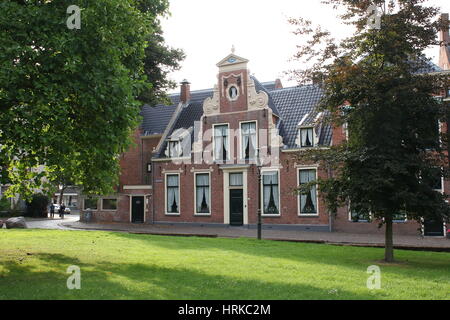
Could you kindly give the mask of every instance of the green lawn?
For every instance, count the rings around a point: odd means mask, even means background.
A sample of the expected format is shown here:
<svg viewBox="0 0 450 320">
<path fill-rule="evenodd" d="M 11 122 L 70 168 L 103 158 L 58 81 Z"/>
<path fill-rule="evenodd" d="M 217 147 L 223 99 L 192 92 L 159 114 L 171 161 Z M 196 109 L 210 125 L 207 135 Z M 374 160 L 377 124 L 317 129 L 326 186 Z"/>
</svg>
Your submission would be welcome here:
<svg viewBox="0 0 450 320">
<path fill-rule="evenodd" d="M 450 299 L 450 254 L 396 250 L 397 265 L 386 265 L 380 262 L 384 249 L 347 247 L 325 245 L 239 239 L 190 238 L 141 235 L 106 232 L 15 230 L 0 230 L 0 300 L 5 299 Z M 382 274 L 382 290 L 370 290 L 366 289 L 367 267 L 374 264 L 380 265 Z M 71 264 L 81 267 L 81 290 L 68 290 L 66 286 L 67 277 L 66 270 Z"/>
</svg>

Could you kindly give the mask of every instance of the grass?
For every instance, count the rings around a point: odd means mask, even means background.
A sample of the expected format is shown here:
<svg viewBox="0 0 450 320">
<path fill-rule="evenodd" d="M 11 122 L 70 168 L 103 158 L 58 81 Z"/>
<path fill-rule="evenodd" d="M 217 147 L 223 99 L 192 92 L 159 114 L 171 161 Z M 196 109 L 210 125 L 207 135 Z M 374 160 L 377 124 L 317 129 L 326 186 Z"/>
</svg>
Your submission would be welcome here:
<svg viewBox="0 0 450 320">
<path fill-rule="evenodd" d="M 397 264 L 387 265 L 380 262 L 384 249 L 335 246 L 319 244 L 295 243 L 241 239 L 193 238 L 142 235 L 106 232 L 31 230 L 0 230 L 0 300 L 7 299 L 450 299 L 450 253 L 443 253 L 396 250 Z M 382 278 L 381 290 L 369 290 L 366 286 L 368 265 L 380 265 Z M 66 270 L 71 264 L 81 267 L 81 290 L 67 290 L 66 283 L 68 276 Z"/>
</svg>

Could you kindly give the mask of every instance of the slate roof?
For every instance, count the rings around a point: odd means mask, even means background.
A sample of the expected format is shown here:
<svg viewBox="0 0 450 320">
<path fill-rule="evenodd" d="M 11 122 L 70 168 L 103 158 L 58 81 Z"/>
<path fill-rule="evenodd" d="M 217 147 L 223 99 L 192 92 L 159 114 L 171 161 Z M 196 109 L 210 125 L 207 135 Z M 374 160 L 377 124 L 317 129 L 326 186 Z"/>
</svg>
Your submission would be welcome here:
<svg viewBox="0 0 450 320">
<path fill-rule="evenodd" d="M 443 71 L 441 68 L 425 57 L 421 57 L 420 62 L 420 64 L 424 64 L 415 72 L 413 73 L 417 74 L 421 74 L 439 72 Z"/>
<path fill-rule="evenodd" d="M 167 106 L 160 104 L 153 107 L 147 104 L 143 106 L 140 114 L 144 118 L 141 124 L 141 128 L 145 136 L 151 135 L 162 134 L 165 130 L 170 121 L 174 111 L 179 103 L 180 98 L 180 94 L 174 94 L 169 96 L 169 97 L 173 104 Z"/>
<path fill-rule="evenodd" d="M 283 125 L 283 133 L 280 129 L 280 134 L 282 134 L 285 148 L 297 148 L 296 141 L 298 134 L 298 128 L 300 124 L 304 126 L 313 125 L 318 114 L 316 110 L 316 107 L 322 96 L 322 91 L 317 85 L 307 85 L 303 86 L 282 89 L 278 89 L 270 92 L 272 98 L 280 113 Z M 318 133 L 320 145 L 329 145 L 331 142 L 331 136 L 332 130 L 330 125 L 324 125 L 323 127 L 319 126 L 319 131 Z"/>
<path fill-rule="evenodd" d="M 256 92 L 265 91 L 269 97 L 269 106 L 279 118 L 277 126 L 286 148 L 297 148 L 296 141 L 298 134 L 299 123 L 303 119 L 302 126 L 314 125 L 318 119 L 318 114 L 315 108 L 322 96 L 322 91 L 318 86 L 310 85 L 280 89 L 275 89 L 275 82 L 259 82 L 256 78 L 252 77 L 255 82 Z M 153 108 L 147 105 L 143 107 L 142 112 L 144 119 L 142 124 L 142 128 L 147 135 L 152 134 L 162 134 L 168 125 L 173 114 L 179 103 L 180 98 L 180 94 L 174 94 L 170 96 L 173 105 L 167 106 L 159 105 Z M 203 103 L 206 98 L 213 96 L 213 89 L 192 91 L 190 100 L 188 104 L 184 105 L 176 117 L 168 136 L 169 137 L 176 130 L 181 128 L 188 129 L 194 126 L 195 121 L 199 121 L 203 113 Z M 330 125 L 317 126 L 320 145 L 329 145 L 331 141 L 332 130 Z M 162 144 L 158 157 L 165 157 L 164 153 L 167 145 L 167 141 Z M 191 133 L 191 141 L 194 141 L 193 130 Z"/>
</svg>

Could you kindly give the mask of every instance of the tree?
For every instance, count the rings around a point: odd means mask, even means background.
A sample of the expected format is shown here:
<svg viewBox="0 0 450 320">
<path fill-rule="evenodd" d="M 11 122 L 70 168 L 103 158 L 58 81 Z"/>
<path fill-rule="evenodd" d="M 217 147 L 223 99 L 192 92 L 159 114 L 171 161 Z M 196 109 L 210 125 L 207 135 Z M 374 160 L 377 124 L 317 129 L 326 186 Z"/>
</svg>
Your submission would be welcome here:
<svg viewBox="0 0 450 320">
<path fill-rule="evenodd" d="M 330 212 L 335 215 L 339 206 L 350 204 L 352 210 L 365 215 L 370 214 L 385 227 L 385 261 L 394 262 L 393 243 L 393 220 L 399 213 L 420 222 L 424 218 L 444 219 L 450 216 L 449 207 L 445 201 L 446 196 L 434 190 L 434 183 L 440 175 L 448 176 L 447 144 L 444 135 L 439 138 L 438 121 L 445 121 L 449 110 L 446 103 L 434 96 L 449 84 L 448 74 L 429 74 L 430 63 L 423 55 L 424 49 L 431 45 L 439 45 L 436 37 L 441 26 L 439 21 L 434 21 L 439 11 L 422 3 L 426 0 L 391 0 L 386 2 L 379 0 L 328 0 L 324 3 L 346 8 L 346 13 L 340 18 L 355 27 L 355 33 L 350 37 L 339 42 L 332 38 L 330 33 L 319 28 L 313 29 L 309 20 L 291 19 L 291 23 L 298 27 L 296 33 L 312 37 L 305 45 L 300 47 L 296 58 L 313 62 L 310 67 L 294 72 L 301 82 L 314 81 L 321 84 L 324 93 L 318 109 L 325 111 L 328 121 L 335 126 L 347 125 L 349 138 L 341 144 L 325 150 L 314 150 L 299 153 L 299 158 L 320 163 L 332 172 L 329 178 L 317 182 Z M 369 28 L 368 23 L 376 6 L 381 13 L 379 28 Z M 302 186 L 298 192 L 302 192 L 309 186 Z"/>
<path fill-rule="evenodd" d="M 18 193 L 29 197 L 37 189 L 45 187 L 56 170 L 76 171 L 76 179 L 87 193 L 106 194 L 112 192 L 117 182 L 119 170 L 119 155 L 129 147 L 131 134 L 138 126 L 140 118 L 139 114 L 142 101 L 162 99 L 164 90 L 172 85 L 167 79 L 167 73 L 162 71 L 179 67 L 178 62 L 183 56 L 182 52 L 167 47 L 161 34 L 159 18 L 168 14 L 168 0 L 76 0 L 69 2 L 81 9 L 81 29 L 69 29 L 66 24 L 69 18 L 67 1 L 57 0 L 7 0 L 0 3 L 0 143 L 3 161 L 12 184 L 9 194 Z"/>
</svg>

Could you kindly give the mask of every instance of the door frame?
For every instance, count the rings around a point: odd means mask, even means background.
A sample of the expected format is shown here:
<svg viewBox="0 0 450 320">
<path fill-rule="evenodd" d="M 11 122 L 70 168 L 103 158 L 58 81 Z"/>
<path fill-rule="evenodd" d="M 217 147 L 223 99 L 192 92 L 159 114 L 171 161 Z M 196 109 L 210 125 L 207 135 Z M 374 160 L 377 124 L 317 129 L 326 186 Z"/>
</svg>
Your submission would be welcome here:
<svg viewBox="0 0 450 320">
<path fill-rule="evenodd" d="M 223 209 L 224 217 L 224 225 L 230 225 L 230 208 L 229 204 L 230 200 L 230 188 L 229 181 L 229 173 L 242 173 L 243 177 L 243 187 L 235 187 L 243 190 L 243 224 L 244 226 L 248 225 L 248 188 L 247 183 L 248 169 L 247 167 L 243 168 L 241 167 L 239 168 L 231 168 L 223 169 L 223 182 L 224 180 L 223 187 L 223 195 L 224 211 Z"/>
<path fill-rule="evenodd" d="M 144 199 L 144 212 L 143 223 L 147 222 L 146 221 L 147 205 L 147 203 L 149 195 L 141 194 L 132 194 L 134 195 L 129 195 L 129 222 L 132 223 L 132 198 L 135 197 L 143 197 Z"/>
</svg>

